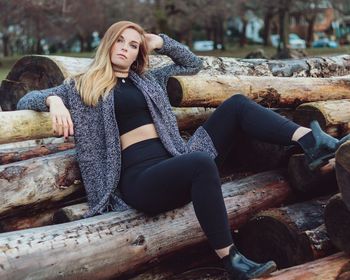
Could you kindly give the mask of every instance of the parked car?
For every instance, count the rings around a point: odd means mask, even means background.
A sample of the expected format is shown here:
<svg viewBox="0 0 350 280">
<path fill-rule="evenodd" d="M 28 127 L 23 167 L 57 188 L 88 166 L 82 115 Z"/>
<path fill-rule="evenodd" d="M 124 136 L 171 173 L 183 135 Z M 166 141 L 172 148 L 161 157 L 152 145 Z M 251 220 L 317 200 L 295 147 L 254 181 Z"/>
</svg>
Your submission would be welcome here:
<svg viewBox="0 0 350 280">
<path fill-rule="evenodd" d="M 195 41 L 193 44 L 193 49 L 196 51 L 209 51 L 214 50 L 214 42 L 209 40 L 204 40 L 202 41 Z"/>
<path fill-rule="evenodd" d="M 297 34 L 293 33 L 290 33 L 289 36 L 289 47 L 293 49 L 305 49 L 306 47 L 306 41 L 300 38 Z M 279 34 L 274 34 L 270 36 L 272 45 L 275 47 L 278 47 L 279 42 L 280 38 Z"/>
<path fill-rule="evenodd" d="M 338 48 L 339 46 L 337 42 L 329 39 L 330 38 L 324 37 L 322 37 L 317 40 L 313 41 L 312 46 L 312 47 L 316 48 L 325 47 L 334 48 Z"/>
</svg>

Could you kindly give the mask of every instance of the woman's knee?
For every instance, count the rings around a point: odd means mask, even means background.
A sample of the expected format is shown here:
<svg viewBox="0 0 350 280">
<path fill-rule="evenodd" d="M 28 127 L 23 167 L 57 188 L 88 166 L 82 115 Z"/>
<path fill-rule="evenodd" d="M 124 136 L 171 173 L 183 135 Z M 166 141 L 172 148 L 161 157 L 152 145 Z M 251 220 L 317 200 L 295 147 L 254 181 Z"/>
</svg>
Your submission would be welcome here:
<svg viewBox="0 0 350 280">
<path fill-rule="evenodd" d="M 191 153 L 192 162 L 195 166 L 196 171 L 207 172 L 215 171 L 217 170 L 217 166 L 214 159 L 206 152 L 197 151 Z"/>
<path fill-rule="evenodd" d="M 235 94 L 228 98 L 227 101 L 237 103 L 241 103 L 245 102 L 249 100 L 246 96 L 240 93 L 235 93 Z"/>
</svg>

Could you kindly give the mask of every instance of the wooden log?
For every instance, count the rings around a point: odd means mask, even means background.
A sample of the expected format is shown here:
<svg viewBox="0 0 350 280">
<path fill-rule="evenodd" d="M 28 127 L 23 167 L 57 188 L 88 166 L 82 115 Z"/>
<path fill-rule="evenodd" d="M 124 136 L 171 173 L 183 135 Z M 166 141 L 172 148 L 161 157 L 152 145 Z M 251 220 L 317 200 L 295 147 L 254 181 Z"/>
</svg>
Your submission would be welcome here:
<svg viewBox="0 0 350 280">
<path fill-rule="evenodd" d="M 182 207 L 154 216 L 148 216 L 132 209 L 119 213 L 108 213 L 94 217 L 69 223 L 7 233 L 0 234 L 0 261 L 2 265 L 0 271 L 0 277 L 6 279 L 21 279 L 25 277 L 39 279 L 75 278 L 86 279 L 105 279 L 118 276 L 131 269 L 136 270 L 139 265 L 149 262 L 162 256 L 194 245 L 206 240 L 194 212 L 192 204 L 190 203 Z M 246 222 L 249 217 L 260 210 L 279 205 L 284 202 L 292 195 L 285 177 L 279 172 L 267 172 L 234 182 L 223 184 L 223 193 L 230 223 L 232 227 L 236 228 Z"/>
<path fill-rule="evenodd" d="M 53 132 L 51 120 L 49 113 L 43 112 L 37 112 L 30 110 L 18 110 L 20 111 L 2 112 L 0 114 L 0 144 L 26 140 L 31 139 L 43 138 L 56 135 Z M 188 130 L 197 128 L 200 125 L 214 112 L 215 108 L 205 108 L 196 107 L 192 108 L 173 108 L 178 124 L 180 130 Z"/>
<path fill-rule="evenodd" d="M 0 186 L 1 190 L 0 203 L 0 216 L 13 215 L 28 208 L 41 208 L 46 204 L 61 200 L 73 193 L 78 192 L 84 193 L 81 181 L 80 171 L 75 158 L 75 149 L 41 157 L 4 165 L 0 165 Z"/>
<path fill-rule="evenodd" d="M 347 141 L 347 142 L 341 145 L 338 149 L 336 153 L 336 165 L 335 167 L 336 171 L 336 175 L 339 188 L 340 191 L 345 204 L 350 211 L 350 141 Z"/>
<path fill-rule="evenodd" d="M 53 223 L 56 224 L 64 223 L 82 219 L 84 214 L 88 209 L 88 204 L 86 203 L 79 203 L 81 204 L 77 204 L 64 207 L 55 212 L 53 216 Z"/>
<path fill-rule="evenodd" d="M 37 147 L 33 148 L 22 149 L 17 151 L 8 152 L 4 152 L 0 150 L 0 165 L 4 164 L 8 164 L 14 162 L 30 159 L 31 158 L 43 156 L 63 151 L 70 149 L 74 149 L 75 145 L 74 143 L 63 143 L 59 144 L 53 144 L 41 145 Z"/>
<path fill-rule="evenodd" d="M 221 262 L 214 251 L 206 241 L 193 246 L 165 256 L 160 259 L 157 259 L 140 267 L 137 271 L 131 270 L 118 277 L 118 280 L 161 280 L 172 279 L 172 280 L 179 279 L 206 279 L 210 280 L 219 279 L 228 279 L 224 276 L 227 274 L 223 267 Z"/>
<path fill-rule="evenodd" d="M 22 111 L 0 112 L 0 144 L 6 143 L 26 140 L 40 138 L 45 138 L 53 136 L 54 134 L 53 132 L 51 119 L 49 113 L 43 112 L 37 112 L 30 110 L 20 110 Z"/>
<path fill-rule="evenodd" d="M 265 277 L 264 280 L 345 280 L 349 279 L 350 271 L 350 258 L 343 253 L 337 253 L 330 256 L 317 260 L 289 268 L 278 271 L 271 274 L 271 277 Z"/>
<path fill-rule="evenodd" d="M 303 104 L 298 106 L 294 114 L 294 121 L 299 124 L 303 126 L 309 127 L 310 122 L 313 120 L 317 120 L 322 128 L 324 130 L 335 137 L 341 137 L 350 133 L 350 99 L 343 99 L 341 100 L 332 100 L 313 102 Z"/>
<path fill-rule="evenodd" d="M 26 140 L 17 142 L 12 142 L 4 144 L 0 144 L 0 151 L 3 152 L 12 152 L 31 149 L 32 148 L 37 147 L 41 145 L 53 144 L 72 143 L 74 143 L 74 138 L 73 136 L 69 136 L 66 140 L 64 137 L 51 137 L 39 139 Z"/>
<path fill-rule="evenodd" d="M 290 60 L 241 59 L 222 57 L 200 57 L 203 61 L 203 68 L 200 73 L 214 76 L 219 75 L 240 75 L 298 77 L 326 77 L 344 75 L 349 74 L 349 55 L 341 55 L 330 57 L 320 57 Z M 27 92 L 31 90 L 53 87 L 60 84 L 66 78 L 84 71 L 93 60 L 89 58 L 79 58 L 56 56 L 31 55 L 23 57 L 17 61 L 0 87 L 0 104 L 4 111 L 15 110 L 18 100 Z M 150 55 L 150 68 L 160 67 L 173 63 L 169 57 L 156 55 Z"/>
<path fill-rule="evenodd" d="M 193 107 L 191 108 L 173 108 L 174 113 L 175 113 L 179 129 L 180 130 L 192 130 L 203 124 L 215 110 L 214 108 L 209 108 Z"/>
<path fill-rule="evenodd" d="M 232 76 L 226 75 L 219 76 L 199 75 L 199 74 L 194 77 L 188 76 L 181 76 L 171 77 L 168 82 L 167 87 L 169 98 L 172 106 L 181 107 L 191 107 L 195 106 L 206 107 L 216 107 L 229 97 L 235 94 L 240 93 L 262 105 L 269 107 L 296 107 L 302 103 L 315 101 L 345 99 L 350 97 L 350 79 L 346 78 L 297 78 L 275 77 Z"/>
<path fill-rule="evenodd" d="M 45 226 L 47 225 L 51 225 L 55 223 L 54 218 L 55 213 L 59 212 L 62 208 L 68 207 L 67 205 L 75 204 L 81 202 L 86 201 L 86 197 L 78 197 L 70 196 L 70 199 L 64 200 L 65 201 L 54 202 L 50 204 L 48 209 L 28 209 L 25 213 L 21 213 L 18 215 L 11 217 L 0 219 L 0 232 L 6 232 L 32 228 Z"/>
<path fill-rule="evenodd" d="M 337 192 L 338 189 L 334 166 L 335 166 L 334 160 L 322 168 L 311 172 L 309 168 L 308 168 L 304 154 L 295 154 L 290 157 L 288 165 L 288 171 L 290 183 L 291 187 L 298 192 L 302 193 L 303 195 L 307 194 L 313 197 L 323 195 L 329 194 Z"/>
<path fill-rule="evenodd" d="M 279 268 L 289 267 L 313 260 L 322 256 L 326 256 L 335 251 L 331 243 L 324 227 L 320 227 L 324 222 L 323 217 L 324 211 L 324 207 L 327 201 L 325 198 L 314 200 L 295 204 L 275 209 L 266 210 L 259 213 L 247 223 L 240 228 L 237 235 L 237 245 L 245 255 L 258 262 L 264 262 L 270 260 L 274 260 Z"/>
<path fill-rule="evenodd" d="M 325 223 L 327 230 L 329 236 L 334 245 L 340 250 L 342 250 L 349 254 L 350 254 L 350 210 L 346 206 L 342 198 L 341 194 L 337 194 L 331 198 L 327 204 L 325 211 Z"/>
</svg>

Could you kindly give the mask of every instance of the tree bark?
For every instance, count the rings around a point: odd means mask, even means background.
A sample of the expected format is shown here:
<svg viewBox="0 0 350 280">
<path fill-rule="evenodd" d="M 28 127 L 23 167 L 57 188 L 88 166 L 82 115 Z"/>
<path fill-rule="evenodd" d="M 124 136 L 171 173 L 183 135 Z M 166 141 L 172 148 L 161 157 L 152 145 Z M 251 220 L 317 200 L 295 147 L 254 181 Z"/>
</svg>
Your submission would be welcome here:
<svg viewBox="0 0 350 280">
<path fill-rule="evenodd" d="M 50 144 L 42 145 L 32 148 L 30 148 L 19 150 L 8 152 L 4 152 L 0 150 L 0 165 L 7 164 L 19 161 L 21 161 L 37 157 L 40 157 L 51 154 L 64 151 L 69 149 L 73 149 L 76 145 L 73 143 L 61 143 L 59 144 Z"/>
<path fill-rule="evenodd" d="M 290 184 L 293 189 L 301 193 L 310 195 L 314 197 L 320 195 L 324 195 L 333 193 L 338 190 L 337 182 L 334 167 L 334 163 L 330 163 L 321 169 L 313 171 L 310 171 L 306 163 L 305 154 L 295 154 L 290 157 L 288 165 L 288 171 L 290 180 Z"/>
<path fill-rule="evenodd" d="M 340 250 L 344 251 L 348 254 L 350 254 L 350 238 L 349 240 L 350 232 L 350 210 L 346 206 L 342 198 L 341 194 L 337 194 L 331 198 L 327 204 L 325 211 L 325 223 L 327 230 L 329 236 L 334 245 Z"/>
<path fill-rule="evenodd" d="M 131 209 L 118 214 L 114 212 L 74 222 L 27 230 L 0 234 L 1 253 L 0 260 L 2 267 L 0 271 L 0 277 L 7 279 L 21 279 L 28 277 L 39 279 L 55 279 L 59 277 L 70 279 L 76 278 L 87 279 L 105 279 L 118 276 L 127 271 L 132 270 L 136 271 L 139 265 L 158 259 L 167 254 L 199 243 L 207 240 L 196 218 L 192 205 L 189 205 L 163 213 L 156 216 L 148 216 Z M 287 200 L 290 196 L 291 192 L 286 180 L 280 172 L 266 172 L 235 182 L 223 184 L 223 193 L 231 227 L 236 228 L 246 222 L 248 217 L 260 210 L 279 205 Z"/>
<path fill-rule="evenodd" d="M 339 147 L 336 153 L 336 176 L 339 188 L 343 199 L 345 204 L 348 208 L 350 211 L 350 141 L 347 141 Z"/>
<path fill-rule="evenodd" d="M 226 75 L 222 76 L 196 75 L 195 77 L 183 76 L 178 76 L 170 78 L 168 82 L 167 89 L 170 101 L 172 106 L 181 107 L 191 107 L 195 106 L 204 107 L 217 107 L 226 99 L 235 94 L 240 93 L 262 105 L 269 107 L 296 107 L 302 103 L 315 101 L 343 99 L 350 98 L 350 79 L 332 78 L 289 78 L 267 77 L 237 76 L 230 76 Z"/>
<path fill-rule="evenodd" d="M 80 193 L 83 197 L 83 188 L 82 188 L 80 171 L 75 158 L 75 149 L 46 156 L 0 166 L 0 185 L 2 194 L 0 197 L 0 216 L 14 215 L 17 213 L 29 208 L 42 208 L 46 205 L 55 201 L 59 201 L 74 193 Z"/>
<path fill-rule="evenodd" d="M 265 262 L 269 260 L 274 260 L 279 268 L 283 268 L 301 264 L 332 253 L 334 249 L 327 235 L 324 227 L 320 227 L 323 223 L 324 207 L 328 199 L 323 198 L 319 199 L 295 204 L 280 208 L 267 210 L 259 213 L 239 230 L 237 238 L 237 244 L 244 254 L 255 261 L 260 262 Z"/>
<path fill-rule="evenodd" d="M 311 120 L 317 120 L 322 128 L 324 130 L 329 134 L 335 137 L 341 137 L 350 133 L 350 99 L 343 99 L 341 100 L 330 100 L 314 102 L 306 103 L 301 105 L 296 108 L 294 115 L 293 120 L 297 123 L 303 126 L 309 127 Z"/>
<path fill-rule="evenodd" d="M 298 77 L 323 77 L 338 76 L 350 74 L 350 55 L 340 55 L 331 57 L 319 57 L 291 60 L 240 59 L 221 57 L 214 57 L 208 56 L 202 57 L 203 65 L 202 74 L 215 75 L 240 75 Z M 49 88 L 61 84 L 65 78 L 83 72 L 93 60 L 88 58 L 79 58 L 55 56 L 42 56 L 32 55 L 30 56 L 25 56 L 18 60 L 12 68 L 5 80 L 2 81 L 0 88 L 0 105 L 4 111 L 15 110 L 18 100 L 26 93 L 32 90 Z M 150 56 L 150 68 L 160 67 L 173 63 L 169 57 L 156 55 L 157 56 Z"/>
<path fill-rule="evenodd" d="M 290 268 L 284 269 L 273 273 L 271 277 L 263 278 L 266 280 L 318 280 L 322 279 L 333 280 L 349 279 L 348 276 L 350 272 L 350 258 L 343 253 L 338 253 L 327 257 L 314 261 Z"/>
</svg>

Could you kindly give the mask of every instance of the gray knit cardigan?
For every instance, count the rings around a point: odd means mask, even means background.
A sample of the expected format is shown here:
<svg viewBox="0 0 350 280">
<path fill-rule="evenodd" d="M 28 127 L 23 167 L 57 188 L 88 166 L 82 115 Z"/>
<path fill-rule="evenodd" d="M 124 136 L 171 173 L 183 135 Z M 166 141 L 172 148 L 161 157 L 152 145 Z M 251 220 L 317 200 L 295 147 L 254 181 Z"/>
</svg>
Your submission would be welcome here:
<svg viewBox="0 0 350 280">
<path fill-rule="evenodd" d="M 132 208 L 121 199 L 118 187 L 121 169 L 121 149 L 119 133 L 114 108 L 114 101 L 113 88 L 109 93 L 106 98 L 102 100 L 94 107 L 87 106 L 83 103 L 72 79 L 67 79 L 59 86 L 43 90 L 36 90 L 28 93 L 20 99 L 17 105 L 18 110 L 28 109 L 38 111 L 50 111 L 45 102 L 47 97 L 53 95 L 60 96 L 70 112 L 73 121 L 77 160 L 81 173 L 83 182 L 87 195 L 89 210 L 85 213 L 84 218 L 111 211 L 122 211 Z M 144 95 L 160 139 L 167 150 L 174 156 L 185 154 L 194 151 L 205 151 L 213 158 L 217 157 L 217 152 L 209 135 L 201 125 L 186 143 L 180 135 L 175 115 L 172 110 L 166 91 L 166 85 L 169 77 L 175 75 L 186 75 L 195 74 L 202 68 L 202 61 L 178 42 L 163 34 L 158 34 L 164 39 L 164 46 L 155 52 L 167 55 L 175 62 L 166 66 L 152 69 L 141 75 L 131 71 L 129 76 L 135 85 L 141 90 Z"/>
</svg>

